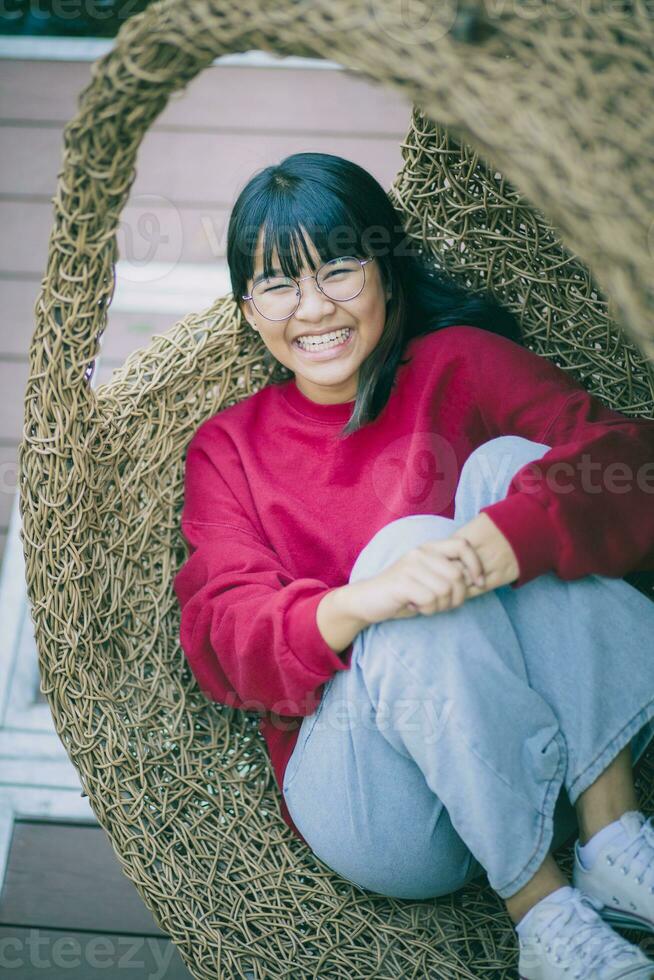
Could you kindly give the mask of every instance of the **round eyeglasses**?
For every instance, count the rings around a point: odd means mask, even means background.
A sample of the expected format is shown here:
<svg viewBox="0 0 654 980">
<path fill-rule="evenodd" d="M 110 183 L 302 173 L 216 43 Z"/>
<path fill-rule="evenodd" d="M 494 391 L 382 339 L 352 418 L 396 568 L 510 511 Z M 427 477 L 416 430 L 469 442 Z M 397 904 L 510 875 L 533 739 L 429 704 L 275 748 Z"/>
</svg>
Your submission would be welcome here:
<svg viewBox="0 0 654 980">
<path fill-rule="evenodd" d="M 298 308 L 301 300 L 301 290 L 300 283 L 307 279 L 315 279 L 317 288 L 328 298 L 336 302 L 343 302 L 353 299 L 360 294 L 365 285 L 365 266 L 375 257 L 369 257 L 363 260 L 352 256 L 344 256 L 329 261 L 320 267 L 314 275 L 308 275 L 297 279 L 283 275 L 261 278 L 255 283 L 251 294 L 242 296 L 242 300 L 251 300 L 257 311 L 265 318 L 271 320 L 285 320 L 292 316 Z"/>
</svg>

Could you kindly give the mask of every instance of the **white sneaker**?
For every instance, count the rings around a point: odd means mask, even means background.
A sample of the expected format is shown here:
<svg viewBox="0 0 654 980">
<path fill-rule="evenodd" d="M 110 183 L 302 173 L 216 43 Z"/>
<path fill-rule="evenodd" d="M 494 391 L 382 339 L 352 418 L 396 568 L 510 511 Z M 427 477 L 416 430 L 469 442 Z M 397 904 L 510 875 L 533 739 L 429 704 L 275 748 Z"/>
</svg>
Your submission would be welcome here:
<svg viewBox="0 0 654 980">
<path fill-rule="evenodd" d="M 579 841 L 574 843 L 574 864 L 572 885 L 588 895 L 601 901 L 604 906 L 600 913 L 603 919 L 612 924 L 631 929 L 640 929 L 654 934 L 654 830 L 651 817 L 646 820 L 641 811 L 628 811 L 619 819 L 629 839 L 626 845 L 623 840 L 616 844 L 609 841 L 597 855 L 592 867 L 588 870 L 582 865 L 579 855 Z"/>
<path fill-rule="evenodd" d="M 518 935 L 520 951 L 518 969 L 521 980 L 617 980 L 622 977 L 631 980 L 650 980 L 654 975 L 654 963 L 638 948 L 616 933 L 597 913 L 602 904 L 573 887 L 573 893 L 560 900 L 546 898 L 533 908 L 533 913 L 523 933 Z"/>
</svg>

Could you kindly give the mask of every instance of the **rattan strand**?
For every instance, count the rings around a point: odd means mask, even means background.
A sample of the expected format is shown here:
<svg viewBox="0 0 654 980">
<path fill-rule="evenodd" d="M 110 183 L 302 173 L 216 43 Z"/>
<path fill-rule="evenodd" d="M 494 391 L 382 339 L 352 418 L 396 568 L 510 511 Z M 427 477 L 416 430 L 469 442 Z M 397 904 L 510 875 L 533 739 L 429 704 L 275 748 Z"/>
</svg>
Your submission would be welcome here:
<svg viewBox="0 0 654 980">
<path fill-rule="evenodd" d="M 276 379 L 264 365 L 259 337 L 244 329 L 231 298 L 219 298 L 208 310 L 191 314 L 129 356 L 109 383 L 92 390 L 89 381 L 115 284 L 116 229 L 134 179 L 139 143 L 173 92 L 181 90 L 218 55 L 251 49 L 333 59 L 405 94 L 417 106 L 403 145 L 404 164 L 390 193 L 411 233 L 438 264 L 474 289 L 488 285 L 520 317 L 529 346 L 570 372 L 608 405 L 630 415 L 654 417 L 652 286 L 652 25 L 644 4 L 607 5 L 602 3 L 495 6 L 493 17 L 474 2 L 411 5 L 385 0 L 358 6 L 339 0 L 276 4 L 163 0 L 125 22 L 111 52 L 99 60 L 65 133 L 46 272 L 37 301 L 19 461 L 23 549 L 42 683 L 58 732 L 125 873 L 197 978 L 503 978 L 515 975 L 516 937 L 501 900 L 481 881 L 440 899 L 411 902 L 366 893 L 335 875 L 292 835 L 279 816 L 277 793 L 256 717 L 208 702 L 192 678 L 179 645 L 179 615 L 171 582 L 186 555 L 179 530 L 185 448 L 201 420 Z M 646 811 L 653 810 L 652 752 L 639 765 L 638 788 Z M 654 598 L 648 576 L 633 583 Z M 570 872 L 570 849 L 558 853 L 565 871 Z"/>
</svg>

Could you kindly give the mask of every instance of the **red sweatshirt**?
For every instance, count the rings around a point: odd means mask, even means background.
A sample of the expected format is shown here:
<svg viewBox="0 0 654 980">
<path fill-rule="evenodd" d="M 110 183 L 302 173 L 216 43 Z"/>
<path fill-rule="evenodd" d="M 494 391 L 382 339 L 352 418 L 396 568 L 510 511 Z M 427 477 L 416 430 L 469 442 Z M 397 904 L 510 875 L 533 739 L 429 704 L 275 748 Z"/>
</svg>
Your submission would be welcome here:
<svg viewBox="0 0 654 980">
<path fill-rule="evenodd" d="M 515 473 L 505 498 L 482 508 L 508 540 L 517 557 L 521 575 L 511 586 L 516 589 L 543 573 L 554 572 L 564 581 L 594 573 L 612 577 L 654 567 L 654 421 L 629 418 L 606 407 L 552 362 L 503 337 L 475 326 L 450 326 L 410 341 L 404 353 L 411 363 L 399 366 L 390 399 L 377 419 L 339 443 L 338 434 L 350 416 L 354 402 L 321 406 L 302 394 L 293 379 L 281 385 L 270 385 L 202 422 L 188 446 L 185 467 L 185 498 L 180 527 L 190 552 L 173 583 L 181 609 L 180 642 L 195 677 L 208 699 L 261 714 L 260 724 L 281 794 L 285 767 L 295 745 L 302 718 L 316 711 L 326 682 L 338 671 L 350 668 L 352 644 L 339 655 L 328 646 L 317 628 L 316 609 L 326 592 L 346 584 L 356 557 L 377 531 L 391 521 L 410 514 L 454 515 L 454 496 L 462 465 L 476 447 L 494 437 L 513 433 L 553 447 L 540 459 Z M 281 795 L 282 818 L 302 840 Z"/>
</svg>

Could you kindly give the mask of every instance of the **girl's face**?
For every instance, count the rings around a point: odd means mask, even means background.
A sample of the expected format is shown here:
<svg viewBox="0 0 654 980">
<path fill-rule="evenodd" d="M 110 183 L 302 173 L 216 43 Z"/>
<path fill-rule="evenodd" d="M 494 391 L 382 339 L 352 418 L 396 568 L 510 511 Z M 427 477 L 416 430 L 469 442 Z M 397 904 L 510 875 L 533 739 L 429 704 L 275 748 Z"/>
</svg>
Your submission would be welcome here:
<svg viewBox="0 0 654 980">
<path fill-rule="evenodd" d="M 299 307 L 289 319 L 278 321 L 268 320 L 258 312 L 251 301 L 241 301 L 239 305 L 250 325 L 259 332 L 266 346 L 277 360 L 294 373 L 298 389 L 312 401 L 323 405 L 355 400 L 359 366 L 374 349 L 382 334 L 386 318 L 386 303 L 391 291 L 384 288 L 378 262 L 374 259 L 365 265 L 365 285 L 360 294 L 351 300 L 341 302 L 330 299 L 317 288 L 315 279 L 306 279 L 300 284 L 301 298 Z M 350 327 L 351 334 L 346 344 L 317 355 L 305 352 L 294 343 L 296 338 Z M 251 294 L 254 280 L 263 273 L 263 232 L 259 232 L 253 276 L 247 283 L 247 293 Z M 303 229 L 313 261 L 312 269 L 304 266 L 297 277 L 314 274 L 322 264 L 314 245 Z M 276 249 L 273 253 L 273 264 L 281 271 Z"/>
</svg>

